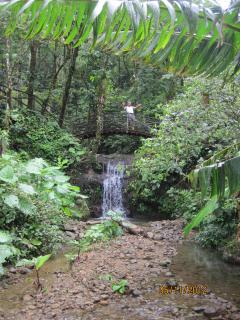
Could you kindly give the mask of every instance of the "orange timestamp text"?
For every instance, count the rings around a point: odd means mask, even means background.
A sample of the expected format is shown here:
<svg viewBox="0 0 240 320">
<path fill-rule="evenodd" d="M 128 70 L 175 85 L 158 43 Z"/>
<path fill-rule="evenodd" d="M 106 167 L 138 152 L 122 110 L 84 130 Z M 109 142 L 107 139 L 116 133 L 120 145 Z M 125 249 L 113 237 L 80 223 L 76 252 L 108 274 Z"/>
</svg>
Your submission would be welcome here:
<svg viewBox="0 0 240 320">
<path fill-rule="evenodd" d="M 178 286 L 173 286 L 161 285 L 159 288 L 159 292 L 163 295 L 174 294 L 178 294 L 182 295 L 186 294 L 191 295 L 204 295 L 208 293 L 208 287 L 205 285 L 198 284 L 196 285 L 186 284 L 188 285 Z"/>
</svg>

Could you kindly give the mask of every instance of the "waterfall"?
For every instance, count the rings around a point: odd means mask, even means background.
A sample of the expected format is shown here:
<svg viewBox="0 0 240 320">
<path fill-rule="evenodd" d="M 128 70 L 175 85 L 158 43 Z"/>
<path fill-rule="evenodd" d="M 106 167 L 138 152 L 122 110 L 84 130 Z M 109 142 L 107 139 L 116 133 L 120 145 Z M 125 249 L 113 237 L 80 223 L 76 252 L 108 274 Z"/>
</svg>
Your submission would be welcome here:
<svg viewBox="0 0 240 320">
<path fill-rule="evenodd" d="M 103 218 L 109 210 L 110 210 L 124 214 L 125 212 L 123 204 L 123 198 L 122 194 L 123 184 L 123 180 L 125 168 L 125 166 L 124 162 L 114 162 L 108 161 L 107 165 L 107 169 L 105 173 L 105 178 L 103 182 L 103 191 L 102 214 Z"/>
</svg>

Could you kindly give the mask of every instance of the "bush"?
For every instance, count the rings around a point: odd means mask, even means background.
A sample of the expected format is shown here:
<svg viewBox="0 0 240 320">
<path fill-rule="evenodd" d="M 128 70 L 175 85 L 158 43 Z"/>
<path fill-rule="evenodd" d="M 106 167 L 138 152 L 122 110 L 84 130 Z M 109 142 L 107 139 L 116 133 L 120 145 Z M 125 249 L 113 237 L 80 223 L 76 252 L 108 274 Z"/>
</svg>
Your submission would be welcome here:
<svg viewBox="0 0 240 320">
<path fill-rule="evenodd" d="M 112 220 L 107 220 L 100 224 L 97 224 L 90 227 L 86 232 L 82 241 L 87 244 L 90 245 L 93 243 L 101 241 L 106 241 L 118 236 L 122 236 L 123 232 L 122 228 L 120 227 L 118 223 Z"/>
<path fill-rule="evenodd" d="M 161 197 L 159 205 L 160 207 L 161 213 L 172 218 L 176 218 L 183 217 L 186 221 L 190 221 L 193 217 L 198 211 L 201 207 L 201 197 L 200 193 L 196 193 L 192 190 L 182 189 L 177 189 L 172 187 L 166 192 L 165 196 Z"/>
<path fill-rule="evenodd" d="M 61 129 L 56 121 L 52 119 L 48 120 L 37 113 L 31 113 L 27 110 L 23 109 L 20 113 L 19 109 L 12 114 L 13 122 L 10 132 L 10 140 L 12 148 L 18 151 L 25 151 L 32 157 L 41 157 L 55 164 L 60 160 L 67 159 L 67 166 L 74 167 L 79 163 L 86 151 L 75 137 L 64 129 Z"/>
<path fill-rule="evenodd" d="M 76 197 L 81 197 L 78 187 L 73 186 L 68 182 L 70 178 L 62 172 L 60 167 L 55 166 L 51 166 L 44 160 L 40 158 L 23 161 L 19 155 L 14 153 L 3 155 L 0 159 L 0 229 L 11 232 L 14 238 L 14 243 L 20 250 L 19 255 L 24 257 L 42 254 L 56 249 L 56 248 L 62 240 L 62 227 L 66 216 L 77 216 L 77 210 L 75 204 Z"/>
<path fill-rule="evenodd" d="M 237 216 L 236 211 L 235 204 L 233 200 L 229 200 L 223 209 L 219 209 L 213 214 L 204 219 L 200 225 L 198 234 L 195 239 L 203 246 L 205 247 L 220 248 L 228 244 L 227 243 L 232 241 L 236 234 L 237 226 Z"/>
</svg>

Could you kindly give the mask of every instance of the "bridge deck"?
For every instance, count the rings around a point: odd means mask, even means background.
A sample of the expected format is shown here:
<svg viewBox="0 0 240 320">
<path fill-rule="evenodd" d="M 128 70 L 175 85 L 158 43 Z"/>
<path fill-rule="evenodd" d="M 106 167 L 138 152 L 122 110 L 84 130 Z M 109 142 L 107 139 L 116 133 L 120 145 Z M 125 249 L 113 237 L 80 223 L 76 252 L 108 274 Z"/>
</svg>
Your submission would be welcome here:
<svg viewBox="0 0 240 320">
<path fill-rule="evenodd" d="M 102 135 L 105 135 L 123 134 L 139 136 L 146 137 L 152 137 L 151 130 L 158 122 L 155 119 L 137 114 L 135 115 L 136 121 L 129 121 L 126 112 L 104 112 L 103 121 L 103 126 Z M 79 121 L 74 124 L 74 134 L 80 138 L 90 138 L 95 137 L 96 133 L 96 116 L 92 116 L 89 120 L 85 119 Z"/>
</svg>

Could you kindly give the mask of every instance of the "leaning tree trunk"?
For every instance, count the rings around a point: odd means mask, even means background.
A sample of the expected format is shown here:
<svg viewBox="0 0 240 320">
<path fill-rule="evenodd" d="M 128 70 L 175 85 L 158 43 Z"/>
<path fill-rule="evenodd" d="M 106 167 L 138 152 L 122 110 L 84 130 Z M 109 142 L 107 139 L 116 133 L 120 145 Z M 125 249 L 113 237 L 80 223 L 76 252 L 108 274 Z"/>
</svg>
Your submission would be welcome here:
<svg viewBox="0 0 240 320">
<path fill-rule="evenodd" d="M 36 75 L 37 57 L 37 45 L 36 41 L 31 41 L 30 44 L 30 56 L 29 71 L 28 90 L 27 88 L 28 100 L 28 108 L 32 110 L 35 106 L 34 95 L 34 84 Z"/>
<path fill-rule="evenodd" d="M 63 95 L 62 102 L 59 119 L 59 126 L 62 127 L 63 125 L 66 109 L 67 104 L 69 96 L 71 84 L 73 76 L 75 70 L 76 62 L 79 50 L 79 47 L 77 47 L 73 49 L 73 55 L 72 53 L 70 64 L 66 82 Z"/>
</svg>

